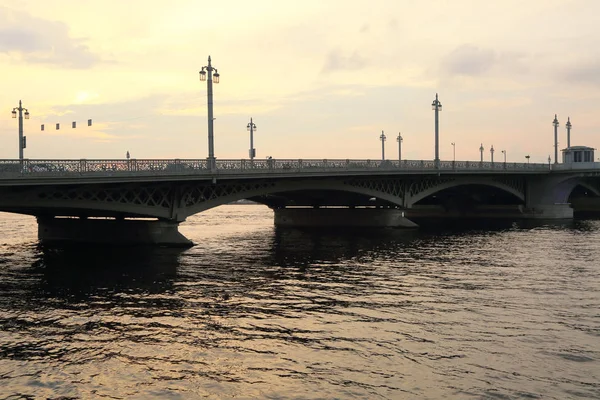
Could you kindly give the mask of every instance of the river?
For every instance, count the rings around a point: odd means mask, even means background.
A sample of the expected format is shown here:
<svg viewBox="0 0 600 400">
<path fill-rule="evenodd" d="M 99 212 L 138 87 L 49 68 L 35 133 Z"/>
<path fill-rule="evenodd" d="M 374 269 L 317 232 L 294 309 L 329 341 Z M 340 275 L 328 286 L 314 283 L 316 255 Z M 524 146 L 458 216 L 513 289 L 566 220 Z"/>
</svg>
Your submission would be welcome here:
<svg viewBox="0 0 600 400">
<path fill-rule="evenodd" d="M 274 228 L 272 211 L 262 206 L 231 204 L 191 217 L 179 230 L 197 244 L 189 249 L 78 246 L 47 247 L 37 244 L 35 218 L 0 213 L 0 399 L 149 399 L 445 399 L 600 399 L 600 221 L 587 220 L 561 223 L 513 224 L 492 228 L 441 228 L 434 230 L 299 230 Z"/>
</svg>

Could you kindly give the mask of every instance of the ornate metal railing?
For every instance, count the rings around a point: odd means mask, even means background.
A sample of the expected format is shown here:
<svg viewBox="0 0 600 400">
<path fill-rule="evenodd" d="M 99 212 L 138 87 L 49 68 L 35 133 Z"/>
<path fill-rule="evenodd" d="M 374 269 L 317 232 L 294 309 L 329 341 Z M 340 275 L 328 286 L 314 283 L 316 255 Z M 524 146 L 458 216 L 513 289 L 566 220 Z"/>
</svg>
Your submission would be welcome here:
<svg viewBox="0 0 600 400">
<path fill-rule="evenodd" d="M 17 160 L 0 160 L 0 178 L 7 178 L 37 176 L 72 176 L 76 175 L 87 176 L 103 175 L 110 176 L 125 174 L 130 175 L 215 175 L 240 173 L 248 174 L 313 172 L 356 171 L 408 171 L 417 172 L 421 171 L 460 172 L 545 172 L 551 169 L 548 164 L 524 163 L 500 163 L 465 161 L 440 161 L 437 166 L 433 160 L 404 160 L 400 161 L 384 160 L 337 160 L 270 159 L 250 160 L 246 159 L 230 160 L 216 160 L 215 167 L 212 172 L 206 159 L 188 160 L 175 159 L 171 160 L 148 159 L 112 160 L 26 160 L 21 161 Z"/>
</svg>

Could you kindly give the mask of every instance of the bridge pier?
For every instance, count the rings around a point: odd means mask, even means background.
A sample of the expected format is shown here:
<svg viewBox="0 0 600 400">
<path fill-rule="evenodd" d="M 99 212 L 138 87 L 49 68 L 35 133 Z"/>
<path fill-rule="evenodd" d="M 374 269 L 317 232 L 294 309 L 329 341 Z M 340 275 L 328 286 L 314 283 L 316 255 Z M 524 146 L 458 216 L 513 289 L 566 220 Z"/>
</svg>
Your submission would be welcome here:
<svg viewBox="0 0 600 400">
<path fill-rule="evenodd" d="M 528 219 L 572 219 L 574 215 L 574 211 L 568 203 L 562 204 L 549 204 L 535 205 L 527 210 L 530 212 L 526 214 Z"/>
<path fill-rule="evenodd" d="M 40 241 L 45 242 L 106 244 L 127 245 L 160 245 L 176 247 L 188 247 L 194 244 L 178 231 L 179 223 L 159 220 L 98 219 L 72 218 L 38 217 L 38 237 Z"/>
<path fill-rule="evenodd" d="M 362 227 L 366 228 L 383 227 L 408 228 L 417 228 L 418 225 L 404 217 L 404 211 L 392 208 L 349 208 L 341 207 L 339 208 L 282 208 L 274 210 L 275 218 L 275 225 L 286 227 Z"/>
<path fill-rule="evenodd" d="M 405 214 L 407 218 L 412 219 L 419 223 L 421 219 L 469 219 L 473 220 L 498 219 L 530 220 L 535 219 L 569 219 L 573 218 L 573 208 L 568 204 L 538 204 L 527 208 L 523 205 L 497 205 L 481 206 L 470 209 L 446 209 L 443 205 L 420 206 L 414 206 L 406 210 Z"/>
</svg>

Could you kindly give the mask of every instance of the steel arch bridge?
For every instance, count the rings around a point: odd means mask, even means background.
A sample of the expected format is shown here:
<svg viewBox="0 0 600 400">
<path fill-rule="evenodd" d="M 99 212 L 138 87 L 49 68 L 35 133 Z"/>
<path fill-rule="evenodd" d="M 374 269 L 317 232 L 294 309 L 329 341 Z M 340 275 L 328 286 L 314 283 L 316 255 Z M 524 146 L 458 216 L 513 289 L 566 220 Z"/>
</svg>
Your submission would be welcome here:
<svg viewBox="0 0 600 400">
<path fill-rule="evenodd" d="M 385 207 L 409 210 L 421 201 L 443 191 L 461 187 L 491 189 L 507 194 L 532 212 L 523 218 L 565 218 L 573 215 L 567 204 L 570 193 L 578 184 L 598 195 L 600 190 L 597 177 L 600 169 L 595 162 L 578 169 L 542 164 L 519 164 L 464 162 L 442 162 L 437 165 L 429 161 L 315 160 L 219 160 L 211 170 L 205 160 L 24 160 L 0 160 L 0 210 L 37 216 L 40 221 L 48 221 L 57 216 L 76 217 L 83 221 L 97 217 L 110 217 L 119 220 L 144 217 L 153 218 L 174 227 L 191 215 L 241 199 L 250 199 L 277 209 L 302 206 L 315 208 L 333 206 L 358 207 Z"/>
</svg>

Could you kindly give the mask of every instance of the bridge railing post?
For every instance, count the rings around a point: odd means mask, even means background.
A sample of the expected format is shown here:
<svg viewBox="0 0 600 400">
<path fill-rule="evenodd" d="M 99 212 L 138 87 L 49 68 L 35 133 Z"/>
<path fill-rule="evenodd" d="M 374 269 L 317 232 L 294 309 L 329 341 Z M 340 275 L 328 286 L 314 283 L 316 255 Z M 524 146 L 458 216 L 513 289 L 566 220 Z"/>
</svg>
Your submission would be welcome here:
<svg viewBox="0 0 600 400">
<path fill-rule="evenodd" d="M 25 159 L 21 160 L 21 173 L 25 173 L 30 172 L 30 168 L 29 161 L 28 159 Z"/>
<path fill-rule="evenodd" d="M 86 159 L 80 159 L 79 165 L 78 169 L 79 169 L 78 173 L 83 173 L 87 172 L 87 164 Z"/>
</svg>

